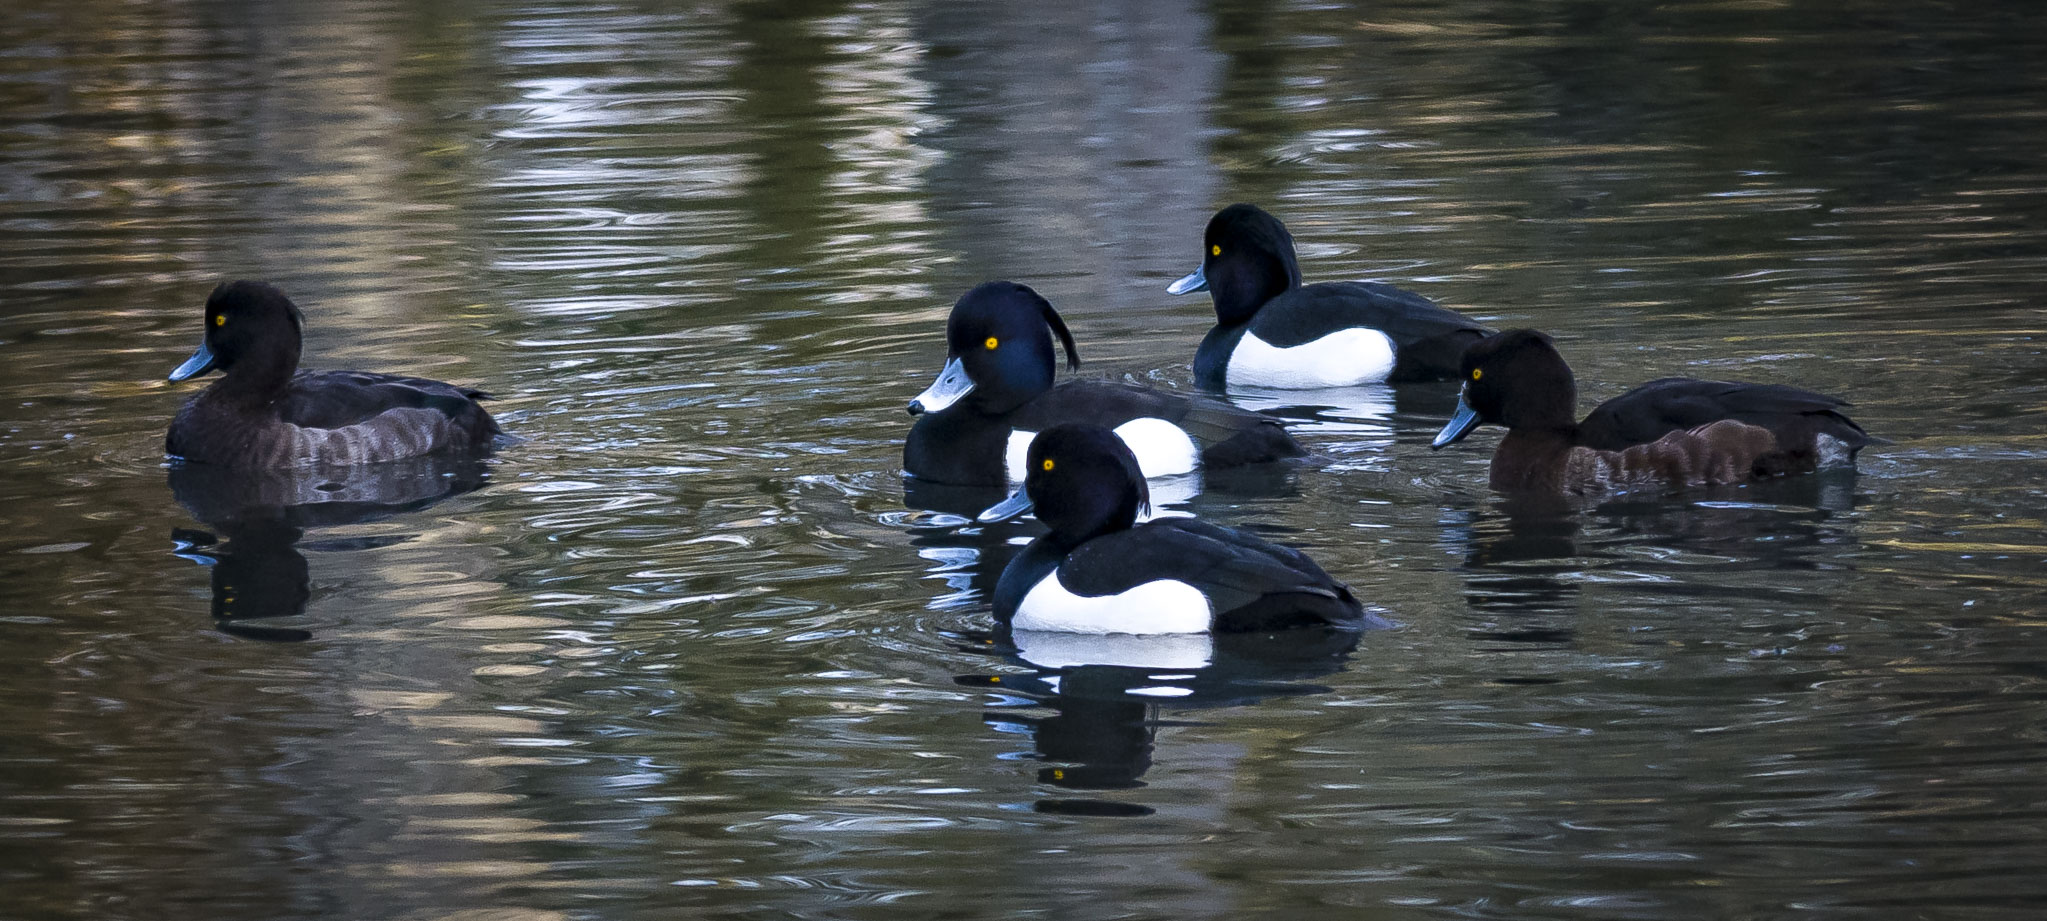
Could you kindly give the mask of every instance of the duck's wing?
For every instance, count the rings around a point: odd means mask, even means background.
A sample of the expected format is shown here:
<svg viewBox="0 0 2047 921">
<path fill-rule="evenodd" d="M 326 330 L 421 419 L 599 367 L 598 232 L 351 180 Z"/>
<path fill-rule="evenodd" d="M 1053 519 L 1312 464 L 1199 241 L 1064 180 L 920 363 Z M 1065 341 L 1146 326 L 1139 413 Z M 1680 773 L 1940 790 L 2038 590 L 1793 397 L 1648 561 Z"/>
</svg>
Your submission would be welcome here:
<svg viewBox="0 0 2047 921">
<path fill-rule="evenodd" d="M 1478 339 L 1492 331 L 1461 313 L 1440 306 L 1421 295 L 1386 284 L 1370 282 L 1323 282 L 1304 286 L 1274 297 L 1252 322 L 1251 330 L 1273 346 L 1293 347 L 1327 334 L 1331 318 L 1339 319 L 1344 327 L 1361 326 L 1379 330 L 1403 348 L 1411 344 L 1448 337 Z"/>
<path fill-rule="evenodd" d="M 1421 295 L 1385 284 L 1368 282 L 1325 282 L 1297 288 L 1277 296 L 1258 312 L 1247 328 L 1262 340 L 1276 347 L 1289 348 L 1313 341 L 1339 328 L 1364 327 L 1377 330 L 1389 338 L 1396 348 L 1396 363 L 1387 380 L 1395 382 L 1442 379 L 1455 376 L 1466 348 L 1494 331 L 1465 315 L 1437 305 Z"/>
<path fill-rule="evenodd" d="M 1093 596 L 1117 594 L 1148 582 L 1165 579 L 1187 583 L 1204 593 L 1213 607 L 1216 630 L 1267 630 L 1319 624 L 1355 625 L 1364 618 L 1363 610 L 1348 589 L 1299 551 L 1189 517 L 1158 520 L 1088 541 L 1070 553 L 1060 569 L 1061 581 L 1073 592 Z"/>
<path fill-rule="evenodd" d="M 1261 463 L 1306 456 L 1308 451 L 1292 437 L 1279 417 L 1237 406 L 1222 400 L 1204 396 L 1188 396 L 1184 415 L 1174 423 L 1192 435 L 1203 448 L 1202 459 L 1204 464 L 1214 467 Z"/>
<path fill-rule="evenodd" d="M 1722 420 L 1733 420 L 1770 430 L 1788 450 L 1808 450 L 1819 433 L 1835 437 L 1853 449 L 1877 442 L 1840 410 L 1850 404 L 1843 400 L 1796 387 L 1680 378 L 1665 378 L 1646 383 L 1601 404 L 1579 426 L 1579 444 L 1609 451 L 1654 442 L 1668 433 L 1696 428 Z"/>
<path fill-rule="evenodd" d="M 1013 427 L 1037 432 L 1063 422 L 1086 422 L 1111 428 L 1137 418 L 1150 417 L 1175 422 L 1185 414 L 1188 398 L 1180 394 L 1127 383 L 1096 380 L 1067 380 L 1053 387 L 1016 410 L 1008 420 Z"/>
<path fill-rule="evenodd" d="M 423 409 L 436 411 L 457 424 L 474 426 L 490 420 L 477 401 L 490 398 L 485 392 L 428 379 L 357 371 L 304 371 L 297 374 L 277 404 L 281 421 L 305 428 L 336 429 L 363 424 L 392 410 Z M 488 434 L 497 434 L 495 423 L 488 423 Z"/>
</svg>

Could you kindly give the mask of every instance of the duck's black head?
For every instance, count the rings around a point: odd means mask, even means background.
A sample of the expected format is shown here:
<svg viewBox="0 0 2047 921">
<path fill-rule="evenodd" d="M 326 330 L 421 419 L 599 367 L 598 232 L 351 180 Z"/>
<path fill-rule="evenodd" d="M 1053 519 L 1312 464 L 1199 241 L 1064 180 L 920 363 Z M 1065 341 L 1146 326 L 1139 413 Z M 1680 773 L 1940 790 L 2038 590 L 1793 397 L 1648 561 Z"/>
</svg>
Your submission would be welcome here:
<svg viewBox="0 0 2047 921">
<path fill-rule="evenodd" d="M 223 385 L 265 391 L 282 387 L 296 370 L 301 352 L 303 319 L 297 307 L 275 286 L 259 281 L 233 281 L 216 286 L 204 308 L 204 337 L 198 350 L 168 376 L 171 381 L 182 381 L 218 369 L 224 373 Z"/>
<path fill-rule="evenodd" d="M 1051 388 L 1056 364 L 1051 333 L 1056 333 L 1064 346 L 1070 370 L 1080 366 L 1074 341 L 1059 315 L 1043 297 L 1027 286 L 1005 281 L 983 283 L 963 295 L 954 305 L 947 324 L 948 360 L 937 381 L 909 404 L 909 413 L 937 412 L 963 400 L 978 411 L 991 414 L 1006 413 Z"/>
<path fill-rule="evenodd" d="M 1203 239 L 1203 259 L 1200 269 L 1170 285 L 1167 292 L 1178 295 L 1209 289 L 1220 325 L 1231 326 L 1248 322 L 1261 306 L 1279 294 L 1302 285 L 1292 237 L 1280 220 L 1254 205 L 1240 203 L 1228 206 L 1215 214 L 1208 223 Z"/>
<path fill-rule="evenodd" d="M 1148 489 L 1135 456 L 1115 433 L 1101 426 L 1069 423 L 1053 426 L 1036 435 L 1028 449 L 1026 481 L 1016 496 L 980 515 L 982 521 L 1005 520 L 1032 508 L 1055 540 L 1070 547 L 1097 536 L 1131 528 L 1140 512 L 1149 510 Z"/>
<path fill-rule="evenodd" d="M 1573 375 L 1548 335 L 1533 329 L 1507 330 L 1473 343 L 1462 358 L 1460 376 L 1464 382 L 1458 411 L 1431 444 L 1437 449 L 1458 441 L 1481 423 L 1494 423 L 1512 429 L 1570 431 L 1575 425 L 1576 390 Z"/>
</svg>

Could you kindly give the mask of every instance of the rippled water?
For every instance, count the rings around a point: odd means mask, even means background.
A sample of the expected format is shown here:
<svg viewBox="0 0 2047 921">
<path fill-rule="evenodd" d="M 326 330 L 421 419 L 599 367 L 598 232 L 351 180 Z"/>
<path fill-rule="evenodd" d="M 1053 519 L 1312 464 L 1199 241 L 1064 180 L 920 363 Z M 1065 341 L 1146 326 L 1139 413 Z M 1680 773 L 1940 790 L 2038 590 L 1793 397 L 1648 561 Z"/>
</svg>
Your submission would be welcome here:
<svg viewBox="0 0 2047 921">
<path fill-rule="evenodd" d="M 2047 29 L 2031 3 L 1410 3 L 1381 6 L 770 2 L 684 5 L 15 2 L 0 36 L 0 671 L 0 917 L 1130 917 L 2031 917 L 2042 908 L 2047 478 L 2040 291 L 2047 290 Z M 936 374 L 950 301 L 991 276 L 1034 284 L 1067 314 L 1092 374 L 1184 388 L 1208 304 L 1162 293 L 1193 262 L 1206 215 L 1230 200 L 1258 201 L 1291 223 L 1309 279 L 1390 279 L 1495 323 L 1553 330 L 1591 399 L 1665 373 L 1789 382 L 1851 396 L 1866 427 L 1896 443 L 1864 453 L 1861 471 L 1562 512 L 1513 507 L 1484 489 L 1490 435 L 1438 454 L 1425 447 L 1455 398 L 1446 385 L 1244 400 L 1291 414 L 1326 465 L 1207 482 L 1187 510 L 1305 547 L 1401 625 L 1347 641 L 1108 650 L 1153 668 L 1081 667 L 1056 637 L 993 642 L 985 592 L 1031 524 L 981 530 L 905 504 L 899 469 L 904 403 Z M 482 467 L 406 466 L 366 485 L 287 478 L 228 485 L 162 465 L 161 434 L 191 387 L 162 381 L 196 340 L 198 304 L 225 277 L 272 279 L 308 309 L 308 363 L 427 374 L 489 389 L 520 443 Z"/>
</svg>

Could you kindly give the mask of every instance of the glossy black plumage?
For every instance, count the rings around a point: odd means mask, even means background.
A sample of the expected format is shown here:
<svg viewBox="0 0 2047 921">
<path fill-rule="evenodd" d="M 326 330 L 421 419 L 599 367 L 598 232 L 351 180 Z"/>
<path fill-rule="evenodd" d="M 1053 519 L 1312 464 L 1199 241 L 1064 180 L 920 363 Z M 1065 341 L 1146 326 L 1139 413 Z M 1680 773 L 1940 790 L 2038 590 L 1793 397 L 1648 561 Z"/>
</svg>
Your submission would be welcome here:
<svg viewBox="0 0 2047 921">
<path fill-rule="evenodd" d="M 298 371 L 303 320 L 296 306 L 273 285 L 241 280 L 218 286 L 208 299 L 204 316 L 206 335 L 199 352 L 172 376 L 177 381 L 218 368 L 223 376 L 179 410 L 166 436 L 166 452 L 187 461 L 239 468 L 281 467 L 315 463 L 345 465 L 380 462 L 443 452 L 483 452 L 501 431 L 477 401 L 488 397 L 483 392 L 428 379 L 354 371 Z"/>
<path fill-rule="evenodd" d="M 1065 589 L 1084 596 L 1114 595 L 1151 581 L 1174 580 L 1191 585 L 1208 598 L 1214 631 L 1272 630 L 1314 625 L 1362 626 L 1377 623 L 1350 592 L 1301 552 L 1192 518 L 1163 518 L 1136 525 L 1135 518 L 1147 503 L 1146 485 L 1127 446 L 1101 426 L 1068 424 L 1045 429 L 1031 443 L 1024 490 L 1047 530 L 1012 561 L 998 581 L 993 600 L 997 616 L 1009 622 L 1033 587 L 1056 570 Z"/>
<path fill-rule="evenodd" d="M 1602 404 L 1581 422 L 1575 421 L 1575 378 L 1548 336 L 1533 330 L 1509 330 L 1472 345 L 1460 365 L 1465 383 L 1459 411 L 1433 443 L 1439 448 L 1455 442 L 1481 423 L 1504 424 L 1510 431 L 1494 453 L 1490 480 L 1496 490 L 1589 493 L 1612 488 L 1736 483 L 1780 474 L 1808 472 L 1835 461 L 1850 463 L 1861 448 L 1879 442 L 1841 411 L 1845 401 L 1789 386 L 1668 378 L 1650 382 Z"/>
<path fill-rule="evenodd" d="M 1394 344 L 1394 364 L 1384 379 L 1392 383 L 1453 377 L 1464 348 L 1491 332 L 1479 324 L 1414 293 L 1381 283 L 1351 282 L 1302 283 L 1291 235 L 1277 218 L 1251 204 L 1234 204 L 1214 214 L 1204 233 L 1202 269 L 1173 286 L 1176 294 L 1206 288 L 1211 294 L 1218 320 L 1197 349 L 1193 372 L 1198 385 L 1214 390 L 1226 387 L 1230 359 L 1247 332 L 1278 348 L 1294 348 L 1346 329 L 1366 327 L 1384 333 Z"/>
<path fill-rule="evenodd" d="M 1063 335 L 1071 367 L 1078 364 L 1071 340 L 1049 304 L 1029 287 L 1008 282 L 990 282 L 972 289 L 957 302 L 947 324 L 948 368 L 927 396 L 953 376 L 972 388 L 934 411 L 926 411 L 924 395 L 910 407 L 919 417 L 905 441 L 904 470 L 918 479 L 955 485 L 1000 486 L 1008 484 L 1007 449 L 1012 430 L 1039 431 L 1060 422 L 1087 422 L 1111 428 L 1139 418 L 1158 418 L 1179 427 L 1196 442 L 1204 466 L 1230 466 L 1274 461 L 1306 454 L 1277 418 L 1212 399 L 1117 382 L 1069 381 L 1055 385 L 1056 358 L 1048 325 Z"/>
</svg>

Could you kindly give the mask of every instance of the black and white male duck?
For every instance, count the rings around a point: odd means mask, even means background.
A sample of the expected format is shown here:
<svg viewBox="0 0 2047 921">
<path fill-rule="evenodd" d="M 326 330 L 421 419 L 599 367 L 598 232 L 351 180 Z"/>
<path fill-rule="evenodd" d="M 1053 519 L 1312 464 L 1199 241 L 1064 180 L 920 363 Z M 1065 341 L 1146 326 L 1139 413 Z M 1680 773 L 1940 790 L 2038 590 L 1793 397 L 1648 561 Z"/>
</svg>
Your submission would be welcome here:
<svg viewBox="0 0 2047 921">
<path fill-rule="evenodd" d="M 1879 442 L 1841 411 L 1845 401 L 1794 387 L 1678 378 L 1654 380 L 1601 404 L 1581 422 L 1574 421 L 1576 394 L 1574 376 L 1547 334 L 1519 328 L 1494 335 L 1471 346 L 1461 361 L 1463 388 L 1457 412 L 1431 444 L 1438 449 L 1459 441 L 1483 422 L 1508 428 L 1491 461 L 1490 486 L 1499 491 L 1587 495 L 1613 490 L 1735 484 L 1772 476 L 1853 464 L 1857 450 Z"/>
<path fill-rule="evenodd" d="M 1201 267 L 1167 287 L 1172 295 L 1210 291 L 1218 322 L 1199 345 L 1193 366 L 1197 385 L 1218 391 L 1247 385 L 1287 389 L 1335 388 L 1369 383 L 1438 380 L 1453 377 L 1464 349 L 1491 331 L 1474 321 L 1409 291 L 1370 281 L 1303 284 L 1291 235 L 1278 219 L 1254 205 L 1239 203 L 1220 210 L 1206 226 Z"/>
<path fill-rule="evenodd" d="M 279 288 L 253 280 L 219 284 L 207 299 L 203 316 L 204 337 L 198 350 L 168 376 L 171 381 L 182 381 L 218 369 L 223 376 L 183 406 L 172 422 L 166 438 L 166 452 L 185 461 L 249 469 L 314 464 L 351 465 L 389 461 L 441 452 L 482 452 L 492 446 L 501 429 L 479 403 L 486 393 L 433 380 L 356 371 L 299 371 L 303 323 L 300 311 Z"/>
<path fill-rule="evenodd" d="M 1136 454 L 1145 476 L 1159 477 L 1191 472 L 1201 466 L 1219 467 L 1276 461 L 1306 454 L 1277 418 L 1246 410 L 1212 398 L 1183 395 L 1125 383 L 1073 380 L 1054 385 L 1056 362 L 1051 333 L 1059 335 L 1071 370 L 1080 364 L 1073 338 L 1052 306 L 1032 288 L 1000 280 L 975 286 L 955 303 L 947 323 L 948 360 L 936 381 L 908 405 L 910 414 L 920 416 L 905 440 L 904 471 L 924 481 L 963 486 L 1002 486 L 1023 480 L 1025 451 L 1034 435 L 1058 422 L 1087 422 L 1114 429 Z"/>
<path fill-rule="evenodd" d="M 1365 627 L 1385 623 L 1366 611 L 1349 590 L 1299 551 L 1189 517 L 1160 518 L 1135 524 L 1148 504 L 1147 486 L 1133 454 L 1113 432 L 1097 425 L 1061 424 L 1039 433 L 1029 445 L 1025 483 L 1014 496 L 982 513 L 981 522 L 1003 521 L 1033 509 L 1049 531 L 1028 545 L 1004 570 L 993 593 L 995 613 L 1015 630 L 1108 634 L 1166 634 L 1276 630 L 1314 626 Z"/>
</svg>

